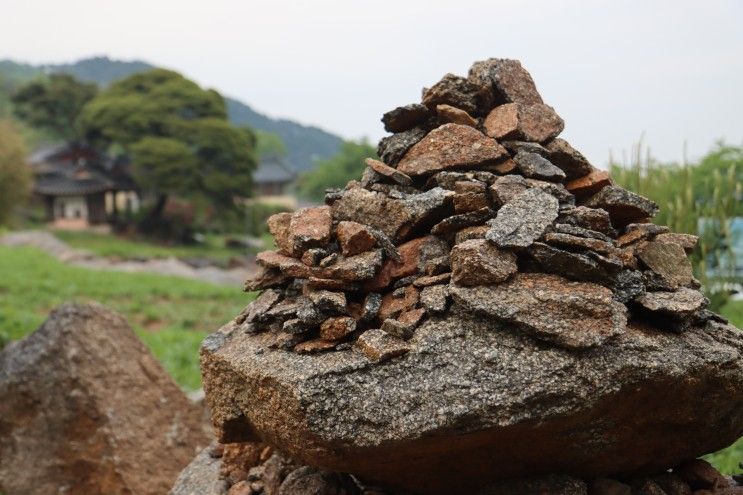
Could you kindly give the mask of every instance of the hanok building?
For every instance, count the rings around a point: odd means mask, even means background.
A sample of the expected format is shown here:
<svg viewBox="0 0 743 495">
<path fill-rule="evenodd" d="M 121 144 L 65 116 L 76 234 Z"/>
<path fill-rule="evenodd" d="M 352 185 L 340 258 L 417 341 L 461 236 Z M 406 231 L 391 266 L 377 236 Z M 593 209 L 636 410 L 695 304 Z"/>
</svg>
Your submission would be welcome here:
<svg viewBox="0 0 743 495">
<path fill-rule="evenodd" d="M 124 219 L 139 209 L 140 203 L 139 191 L 130 174 L 128 162 L 111 160 L 101 156 L 89 148 L 72 148 L 65 146 L 54 146 L 40 149 L 29 158 L 35 178 L 34 193 L 42 200 L 45 207 L 47 221 L 60 228 L 79 229 L 113 222 L 120 219 Z"/>
<path fill-rule="evenodd" d="M 296 200 L 291 193 L 291 187 L 297 179 L 297 172 L 287 163 L 280 158 L 274 155 L 267 155 L 260 158 L 258 167 L 253 174 L 254 192 L 254 198 L 259 201 L 285 205 L 294 208 Z"/>
</svg>

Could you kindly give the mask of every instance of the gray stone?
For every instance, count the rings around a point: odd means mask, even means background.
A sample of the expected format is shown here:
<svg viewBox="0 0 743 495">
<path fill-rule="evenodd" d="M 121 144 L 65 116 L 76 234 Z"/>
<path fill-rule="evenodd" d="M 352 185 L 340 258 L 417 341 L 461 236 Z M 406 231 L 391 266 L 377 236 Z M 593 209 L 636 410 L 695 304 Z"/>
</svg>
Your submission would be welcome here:
<svg viewBox="0 0 743 495">
<path fill-rule="evenodd" d="M 380 329 L 370 329 L 365 332 L 359 337 L 353 347 L 366 357 L 366 358 L 375 363 L 383 362 L 406 353 L 410 350 L 410 346 L 403 340 L 393 336 L 386 332 Z"/>
<path fill-rule="evenodd" d="M 616 473 L 659 472 L 682 461 L 726 446 L 737 439 L 743 427 L 743 396 L 729 392 L 743 389 L 743 333 L 714 321 L 679 334 L 659 331 L 631 322 L 624 332 L 598 346 L 575 353 L 537 341 L 515 326 L 475 315 L 456 303 L 446 317 L 428 319 L 405 344 L 409 351 L 379 366 L 361 352 L 343 351 L 305 356 L 266 349 L 267 334 L 242 335 L 232 322 L 205 340 L 202 350 L 204 385 L 214 420 L 226 441 L 259 436 L 270 439 L 281 451 L 324 469 L 353 473 L 370 482 L 399 486 L 418 493 L 449 494 L 455 485 L 460 493 L 471 493 L 498 480 L 533 475 L 535 467 L 546 466 L 553 472 L 579 472 L 588 479 Z M 575 328 L 590 335 L 598 330 L 590 320 L 576 318 Z M 384 338 L 382 330 L 369 330 L 357 342 L 357 346 L 370 332 Z"/>
<path fill-rule="evenodd" d="M 463 110 L 472 115 L 478 115 L 478 109 L 477 101 L 478 93 L 478 87 L 465 78 L 450 73 L 445 75 L 442 79 L 430 88 L 424 90 L 422 99 L 422 103 L 430 109 L 435 110 L 436 106 L 440 104 L 447 104 Z"/>
<path fill-rule="evenodd" d="M 492 317 L 515 325 L 534 337 L 571 349 L 580 349 L 599 345 L 624 333 L 626 324 L 626 307 L 612 299 L 611 291 L 596 284 L 583 282 L 571 282 L 556 275 L 521 273 L 504 283 L 492 286 L 466 287 L 452 286 L 451 292 L 455 302 L 485 317 Z"/>
<path fill-rule="evenodd" d="M 307 293 L 307 296 L 312 303 L 322 312 L 328 314 L 340 314 L 345 312 L 347 303 L 345 293 L 341 292 L 335 292 L 324 290 L 320 290 L 316 291 L 311 291 Z"/>
<path fill-rule="evenodd" d="M 518 60 L 491 58 L 486 60 L 475 62 L 471 67 L 468 74 L 468 80 L 478 88 L 480 106 L 485 112 L 494 106 L 505 103 L 516 102 L 530 104 L 535 104 L 543 102 L 529 73 L 523 68 Z"/>
<path fill-rule="evenodd" d="M 501 250 L 485 239 L 473 239 L 454 246 L 451 252 L 452 281 L 456 284 L 463 285 L 487 285 L 502 282 L 506 280 L 517 271 L 516 255 L 509 251 Z"/>
<path fill-rule="evenodd" d="M 657 204 L 650 200 L 618 186 L 608 186 L 589 198 L 584 204 L 584 206 L 594 208 L 601 208 L 609 213 L 612 223 L 615 228 L 621 228 L 631 223 L 641 220 L 651 218 L 658 212 L 658 208 Z"/>
<path fill-rule="evenodd" d="M 580 206 L 572 208 L 568 208 L 561 211 L 558 220 L 559 223 L 567 224 L 600 232 L 609 236 L 615 236 L 616 232 L 611 223 L 610 217 L 607 211 L 600 209 L 589 208 L 585 206 Z"/>
<path fill-rule="evenodd" d="M 620 270 L 612 276 L 612 282 L 610 286 L 613 293 L 613 298 L 621 303 L 626 304 L 645 293 L 645 287 L 642 274 L 639 270 Z"/>
<path fill-rule="evenodd" d="M 433 116 L 433 112 L 427 107 L 421 104 L 410 104 L 404 106 L 398 107 L 384 114 L 381 120 L 384 125 L 384 129 L 389 132 L 396 133 L 407 131 L 415 127 L 424 123 Z"/>
<path fill-rule="evenodd" d="M 529 189 L 502 207 L 498 212 L 496 218 L 488 222 L 490 229 L 486 235 L 487 239 L 499 247 L 508 248 L 523 248 L 527 247 L 544 233 L 547 228 L 558 216 L 559 203 L 557 199 L 539 189 Z"/>
<path fill-rule="evenodd" d="M 683 287 L 671 292 L 663 292 L 659 291 L 647 292 L 635 299 L 637 303 L 647 310 L 655 313 L 659 313 L 679 319 L 683 319 L 705 308 L 709 302 L 705 296 L 699 291 Z"/>
<path fill-rule="evenodd" d="M 420 141 L 428 132 L 424 127 L 415 127 L 414 128 L 382 138 L 378 144 L 377 153 L 383 162 L 391 166 L 396 165 L 411 147 Z"/>
<path fill-rule="evenodd" d="M 499 177 L 490 185 L 489 190 L 492 199 L 496 206 L 501 206 L 511 201 L 531 187 L 530 186 L 525 178 L 520 175 L 511 174 Z"/>
<path fill-rule="evenodd" d="M 610 279 L 610 273 L 606 268 L 586 254 L 576 253 L 559 249 L 550 245 L 539 242 L 535 242 L 527 248 L 527 253 L 539 264 L 541 271 L 564 276 L 572 280 L 605 283 Z"/>
<path fill-rule="evenodd" d="M 540 179 L 551 181 L 559 182 L 563 181 L 566 177 L 565 173 L 559 168 L 554 165 L 547 159 L 535 153 L 520 151 L 513 158 L 517 165 L 520 172 L 527 178 Z"/>
<path fill-rule="evenodd" d="M 398 243 L 408 238 L 417 227 L 424 225 L 432 225 L 446 216 L 451 197 L 456 193 L 438 187 L 416 195 L 412 195 L 405 199 L 392 199 L 380 193 L 373 192 L 358 188 L 346 191 L 343 196 L 333 204 L 333 216 L 336 221 L 343 220 L 348 220 L 367 225 L 380 231 L 394 242 Z"/>
<path fill-rule="evenodd" d="M 565 173 L 568 181 L 580 178 L 592 172 L 594 168 L 582 154 L 576 150 L 566 141 L 560 138 L 556 138 L 546 144 L 545 146 L 549 153 L 547 157 L 551 163 L 562 169 Z"/>
<path fill-rule="evenodd" d="M 220 459 L 211 456 L 210 452 L 213 447 L 207 447 L 199 452 L 189 465 L 183 469 L 169 492 L 169 495 L 227 495 L 228 488 L 226 480 L 220 478 Z"/>
<path fill-rule="evenodd" d="M 450 216 L 433 226 L 430 232 L 435 235 L 451 238 L 458 231 L 464 228 L 483 224 L 488 220 L 495 216 L 495 212 L 490 207 L 484 207 L 477 210 Z"/>
<path fill-rule="evenodd" d="M 656 241 L 651 241 L 636 250 L 637 257 L 666 283 L 669 288 L 676 288 L 690 285 L 694 279 L 692 266 L 686 255 L 684 249 L 679 245 L 675 243 Z"/>
<path fill-rule="evenodd" d="M 449 285 L 439 284 L 425 287 L 421 290 L 420 297 L 420 303 L 428 312 L 436 314 L 444 313 L 448 309 L 449 295 Z"/>
<path fill-rule="evenodd" d="M 289 473 L 281 485 L 277 495 L 360 495 L 360 490 L 349 475 L 338 473 L 327 472 L 308 466 L 303 466 Z"/>
</svg>

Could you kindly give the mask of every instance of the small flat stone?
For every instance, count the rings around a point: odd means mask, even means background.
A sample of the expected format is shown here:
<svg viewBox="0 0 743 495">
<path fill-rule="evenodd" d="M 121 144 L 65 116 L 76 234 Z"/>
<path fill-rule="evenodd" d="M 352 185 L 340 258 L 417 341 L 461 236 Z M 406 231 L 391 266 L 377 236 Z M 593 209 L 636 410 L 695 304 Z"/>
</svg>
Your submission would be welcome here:
<svg viewBox="0 0 743 495">
<path fill-rule="evenodd" d="M 260 315 L 266 312 L 278 302 L 281 298 L 281 292 L 270 289 L 269 290 L 265 290 L 242 311 L 238 317 L 237 323 L 241 323 L 244 321 L 253 322 L 257 320 Z"/>
<path fill-rule="evenodd" d="M 418 126 L 406 131 L 393 134 L 393 135 L 382 138 L 378 145 L 377 154 L 383 162 L 392 166 L 397 164 L 407 152 L 410 148 L 424 138 L 428 132 L 425 128 Z"/>
<path fill-rule="evenodd" d="M 623 333 L 626 326 L 626 309 L 624 305 L 613 300 L 611 290 L 592 283 L 571 282 L 559 276 L 546 274 L 519 273 L 509 281 L 497 285 L 470 287 L 452 286 L 451 292 L 455 302 L 467 310 L 514 324 L 528 334 L 540 339 L 571 349 L 578 349 L 596 346 Z"/>
<path fill-rule="evenodd" d="M 310 248 L 325 247 L 330 241 L 332 224 L 331 209 L 327 206 L 320 206 L 300 209 L 293 213 L 291 217 L 289 229 L 289 241 L 293 247 L 295 252 L 302 252 Z"/>
<path fill-rule="evenodd" d="M 561 209 L 568 207 L 575 207 L 575 196 L 568 191 L 562 183 L 542 180 L 537 179 L 527 178 L 526 181 L 529 186 L 533 188 L 537 188 L 557 198 Z"/>
<path fill-rule="evenodd" d="M 412 285 L 402 288 L 403 292 L 403 297 L 397 297 L 392 293 L 388 293 L 383 295 L 378 317 L 380 321 L 390 318 L 395 318 L 404 312 L 413 309 L 419 301 L 419 290 Z"/>
<path fill-rule="evenodd" d="M 314 354 L 334 349 L 336 347 L 337 343 L 318 338 L 302 342 L 294 346 L 293 351 L 299 354 Z"/>
<path fill-rule="evenodd" d="M 682 233 L 672 233 L 662 233 L 657 235 L 653 240 L 660 242 L 668 242 L 678 244 L 688 253 L 692 252 L 698 244 L 699 237 L 695 235 Z"/>
<path fill-rule="evenodd" d="M 376 274 L 382 265 L 383 255 L 381 250 L 376 249 L 353 256 L 339 259 L 336 263 L 325 268 L 320 268 L 315 276 L 331 279 L 335 278 L 351 282 L 362 281 L 372 279 Z"/>
<path fill-rule="evenodd" d="M 474 211 L 489 207 L 490 205 L 488 198 L 484 190 L 481 192 L 472 192 L 456 193 L 453 197 L 453 203 L 455 212 L 460 214 Z"/>
<path fill-rule="evenodd" d="M 509 103 L 494 108 L 488 115 L 483 124 L 488 136 L 501 140 L 521 140 L 537 142 L 545 142 L 557 136 L 564 129 L 564 122 L 551 107 L 543 104 L 527 105 L 519 103 Z"/>
<path fill-rule="evenodd" d="M 412 180 L 409 176 L 398 170 L 385 164 L 381 161 L 370 158 L 365 158 L 365 164 L 379 174 L 392 180 L 398 184 L 405 186 L 408 186 L 412 184 Z"/>
<path fill-rule="evenodd" d="M 359 290 L 359 285 L 344 280 L 320 278 L 316 277 L 310 277 L 307 281 L 307 289 L 315 289 L 337 291 L 355 291 Z"/>
<path fill-rule="evenodd" d="M 400 319 L 388 318 L 383 321 L 381 328 L 384 332 L 392 336 L 403 340 L 407 340 L 411 338 L 417 325 L 413 323 L 400 321 Z"/>
<path fill-rule="evenodd" d="M 367 290 L 377 291 L 381 290 L 388 286 L 395 280 L 417 274 L 423 270 L 427 260 L 445 254 L 447 247 L 443 241 L 433 236 L 426 236 L 411 240 L 397 247 L 399 255 L 399 261 L 387 258 L 383 263 L 382 267 L 374 279 L 367 284 Z"/>
<path fill-rule="evenodd" d="M 535 242 L 527 248 L 527 252 L 539 265 L 544 272 L 560 275 L 572 280 L 592 282 L 604 282 L 610 279 L 611 275 L 609 271 L 597 261 L 588 255 L 562 250 L 546 244 L 538 242 Z"/>
<path fill-rule="evenodd" d="M 541 97 L 530 74 L 522 66 L 519 60 L 491 58 L 486 60 L 475 62 L 471 67 L 468 74 L 468 80 L 477 87 L 480 98 L 480 103 L 486 110 L 496 105 L 505 103 L 516 102 L 528 104 L 538 104 L 543 102 Z"/>
<path fill-rule="evenodd" d="M 487 233 L 490 229 L 490 227 L 486 225 L 477 225 L 479 226 L 467 227 L 457 232 L 455 236 L 455 244 L 459 244 L 471 239 L 484 239 Z"/>
<path fill-rule="evenodd" d="M 545 147 L 538 143 L 527 141 L 508 140 L 504 141 L 501 141 L 501 145 L 505 147 L 513 156 L 520 152 L 535 153 L 545 158 L 549 159 L 549 152 Z"/>
<path fill-rule="evenodd" d="M 360 223 L 351 221 L 340 221 L 336 228 L 336 235 L 341 251 L 344 256 L 352 256 L 372 249 L 376 244 L 376 238 L 370 229 L 366 226 Z"/>
<path fill-rule="evenodd" d="M 486 235 L 486 239 L 498 246 L 504 248 L 525 248 L 544 234 L 545 230 L 558 217 L 559 204 L 557 199 L 539 189 L 529 189 L 504 205 L 498 212 L 496 217 L 488 222 L 490 229 Z"/>
<path fill-rule="evenodd" d="M 422 289 L 420 293 L 420 303 L 425 310 L 433 314 L 439 314 L 443 313 L 448 309 L 449 297 L 449 288 L 448 284 L 439 284 L 437 285 L 431 285 Z"/>
<path fill-rule="evenodd" d="M 431 233 L 435 235 L 450 238 L 451 235 L 464 228 L 482 224 L 495 216 L 495 211 L 486 206 L 477 210 L 450 216 L 435 225 L 431 229 Z"/>
<path fill-rule="evenodd" d="M 288 277 L 279 270 L 271 267 L 259 267 L 259 269 L 250 277 L 245 281 L 243 290 L 247 292 L 267 289 L 282 286 L 288 282 Z"/>
<path fill-rule="evenodd" d="M 612 243 L 605 240 L 587 237 L 583 237 L 565 233 L 555 232 L 550 232 L 543 237 L 547 243 L 552 245 L 576 249 L 582 249 L 589 250 L 604 254 L 615 254 L 618 250 Z"/>
<path fill-rule="evenodd" d="M 277 251 L 264 251 L 256 255 L 256 262 L 263 267 L 279 270 L 285 276 L 296 278 L 308 278 L 314 275 L 313 268 L 307 266 L 298 259 L 284 255 Z"/>
<path fill-rule="evenodd" d="M 328 256 L 328 250 L 323 248 L 310 248 L 301 255 L 301 260 L 305 265 L 310 266 L 318 266 L 322 259 Z"/>
<path fill-rule="evenodd" d="M 470 126 L 471 127 L 477 127 L 478 123 L 473 117 L 464 110 L 445 104 L 441 104 L 436 106 L 436 110 L 440 123 L 452 123 Z"/>
<path fill-rule="evenodd" d="M 376 363 L 383 362 L 406 353 L 411 349 L 405 341 L 392 336 L 380 329 L 370 329 L 360 335 L 353 347 L 361 352 L 371 361 Z"/>
<path fill-rule="evenodd" d="M 290 256 L 296 253 L 292 242 L 290 239 L 290 224 L 292 216 L 292 213 L 288 212 L 282 212 L 270 216 L 266 221 L 269 231 L 274 238 L 275 243 L 281 253 Z"/>
<path fill-rule="evenodd" d="M 505 281 L 518 270 L 515 254 L 509 251 L 504 251 L 499 249 L 491 243 L 483 239 L 473 239 L 454 246 L 451 252 L 452 282 L 461 285 L 488 285 Z"/>
<path fill-rule="evenodd" d="M 396 166 L 398 170 L 412 177 L 420 175 L 429 174 L 444 170 L 469 167 L 474 168 L 487 163 L 494 163 L 507 157 L 507 151 L 494 140 L 489 138 L 476 129 L 468 126 L 457 124 L 446 124 L 432 131 L 410 149 Z"/>
<path fill-rule="evenodd" d="M 424 266 L 424 272 L 428 275 L 436 275 L 444 273 L 450 271 L 450 256 L 447 254 L 443 254 L 445 255 L 435 257 L 425 261 Z"/>
<path fill-rule="evenodd" d="M 613 275 L 610 287 L 613 293 L 613 298 L 621 303 L 626 304 L 645 293 L 645 288 L 642 273 L 637 270 L 624 269 L 618 272 Z"/>
<path fill-rule="evenodd" d="M 345 292 L 334 292 L 326 290 L 307 291 L 306 296 L 321 312 L 328 314 L 337 314 L 342 313 L 345 311 L 347 303 Z"/>
<path fill-rule="evenodd" d="M 683 287 L 671 292 L 649 291 L 636 298 L 635 301 L 645 309 L 652 312 L 656 312 L 682 319 L 700 310 L 704 309 L 709 302 L 701 292 Z"/>
<path fill-rule="evenodd" d="M 489 192 L 493 202 L 497 206 L 502 206 L 511 201 L 531 187 L 523 176 L 514 174 L 512 175 L 507 175 L 497 178 L 489 188 Z"/>
<path fill-rule="evenodd" d="M 424 105 L 415 103 L 399 107 L 385 113 L 381 120 L 384 125 L 384 129 L 389 132 L 396 133 L 407 131 L 419 125 L 424 123 L 433 116 L 433 112 Z"/>
<path fill-rule="evenodd" d="M 605 209 L 609 214 L 614 228 L 621 228 L 631 223 L 648 218 L 654 217 L 658 210 L 657 204 L 650 200 L 618 186 L 606 186 L 597 193 L 589 198 L 583 205 L 588 207 Z"/>
<path fill-rule="evenodd" d="M 565 173 L 568 180 L 576 179 L 587 175 L 595 169 L 584 156 L 570 145 L 566 140 L 559 138 L 555 138 L 544 145 L 550 154 L 547 157 L 552 163 L 562 169 Z"/>
<path fill-rule="evenodd" d="M 356 330 L 356 322 L 353 318 L 346 316 L 341 316 L 339 317 L 332 317 L 325 320 L 320 327 L 320 335 L 323 340 L 334 342 L 342 339 Z"/>
<path fill-rule="evenodd" d="M 451 279 L 451 273 L 447 272 L 436 275 L 423 276 L 416 279 L 413 283 L 414 286 L 419 288 L 433 285 L 437 284 L 446 283 Z"/>
<path fill-rule="evenodd" d="M 312 327 L 308 327 L 300 318 L 293 318 L 283 322 L 282 327 L 282 331 L 287 333 L 294 334 L 303 334 L 310 331 Z"/>
<path fill-rule="evenodd" d="M 500 175 L 504 175 L 513 173 L 517 168 L 516 162 L 511 159 L 511 158 L 507 158 L 502 161 L 496 164 L 487 166 L 493 172 Z"/>
<path fill-rule="evenodd" d="M 472 115 L 477 114 L 478 110 L 477 102 L 478 92 L 478 88 L 467 79 L 450 73 L 445 75 L 442 79 L 430 88 L 423 91 L 422 103 L 430 109 L 434 109 L 440 104 L 447 104 L 463 110 Z"/>
<path fill-rule="evenodd" d="M 612 227 L 610 217 L 608 212 L 602 209 L 591 208 L 584 206 L 579 206 L 561 211 L 557 222 L 567 224 L 600 232 L 607 235 L 612 236 L 616 235 L 616 230 Z"/>
<path fill-rule="evenodd" d="M 365 297 L 362 305 L 360 318 L 362 322 L 369 323 L 376 320 L 382 304 L 382 298 L 381 294 L 374 292 L 370 292 Z"/>
<path fill-rule="evenodd" d="M 552 227 L 552 231 L 591 239 L 597 239 L 605 241 L 614 245 L 615 240 L 611 237 L 601 232 L 565 223 L 555 223 Z"/>
<path fill-rule="evenodd" d="M 584 176 L 570 181 L 566 185 L 566 189 L 576 196 L 583 197 L 590 196 L 598 192 L 605 187 L 611 185 L 611 179 L 609 173 L 606 171 L 597 169 Z"/>
<path fill-rule="evenodd" d="M 693 270 L 684 250 L 681 246 L 675 243 L 662 242 L 658 241 L 651 241 L 636 249 L 636 256 L 651 270 L 658 275 L 673 288 L 687 286 L 693 282 Z"/>
<path fill-rule="evenodd" d="M 538 154 L 524 151 L 520 151 L 515 155 L 513 159 L 516 163 L 519 170 L 524 176 L 528 178 L 548 180 L 549 181 L 560 182 L 564 180 L 566 176 L 564 172 L 546 159 Z"/>
</svg>

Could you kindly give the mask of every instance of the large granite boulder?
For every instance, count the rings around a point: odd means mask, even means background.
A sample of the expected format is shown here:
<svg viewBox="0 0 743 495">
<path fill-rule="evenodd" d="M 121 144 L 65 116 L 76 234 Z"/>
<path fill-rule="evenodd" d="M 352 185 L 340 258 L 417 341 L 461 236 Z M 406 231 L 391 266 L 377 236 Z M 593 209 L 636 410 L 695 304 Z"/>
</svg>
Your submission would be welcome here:
<svg viewBox="0 0 743 495">
<path fill-rule="evenodd" d="M 0 352 L 0 491 L 8 495 L 25 495 L 61 493 L 96 495 L 126 494 L 159 495 L 166 493 L 181 470 L 200 448 L 208 444 L 209 436 L 203 427 L 201 410 L 190 401 L 137 337 L 121 316 L 98 305 L 67 304 L 56 309 L 39 329 L 22 341 L 11 343 Z"/>
<path fill-rule="evenodd" d="M 555 473 L 586 477 L 657 472 L 704 453 L 725 447 L 743 434 L 743 336 L 733 327 L 712 321 L 679 334 L 632 321 L 622 333 L 596 347 L 576 351 L 545 345 L 508 324 L 472 315 L 470 309 L 455 303 L 446 317 L 428 319 L 408 342 L 407 354 L 376 365 L 354 349 L 310 356 L 271 349 L 268 334 L 244 334 L 232 322 L 206 339 L 202 348 L 202 369 L 207 397 L 224 441 L 242 441 L 259 437 L 301 461 L 330 470 L 355 473 L 363 478 L 422 493 L 448 493 L 451 485 L 469 490 L 499 479 Z"/>
</svg>

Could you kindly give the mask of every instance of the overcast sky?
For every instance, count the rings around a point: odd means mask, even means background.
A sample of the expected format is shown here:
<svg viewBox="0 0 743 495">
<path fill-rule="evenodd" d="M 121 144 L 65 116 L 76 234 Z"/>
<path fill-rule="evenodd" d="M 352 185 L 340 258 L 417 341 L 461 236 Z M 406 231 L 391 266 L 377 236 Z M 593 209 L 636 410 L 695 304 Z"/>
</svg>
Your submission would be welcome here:
<svg viewBox="0 0 743 495">
<path fill-rule="evenodd" d="M 32 62 L 67 62 L 94 55 L 143 60 L 181 71 L 200 83 L 246 102 L 261 112 L 319 126 L 348 138 L 366 136 L 375 141 L 384 134 L 379 116 L 393 107 L 419 100 L 421 87 L 434 83 L 446 72 L 465 74 L 472 61 L 490 57 L 517 58 L 531 72 L 543 97 L 567 121 L 563 136 L 598 165 L 605 165 L 611 148 L 617 155 L 631 147 L 643 133 L 655 156 L 667 160 L 680 160 L 685 142 L 691 158 L 706 152 L 718 138 L 737 144 L 743 143 L 743 0 L 623 0 L 619 1 L 579 0 L 310 0 L 235 0 L 0 0 L 0 57 Z"/>
</svg>

